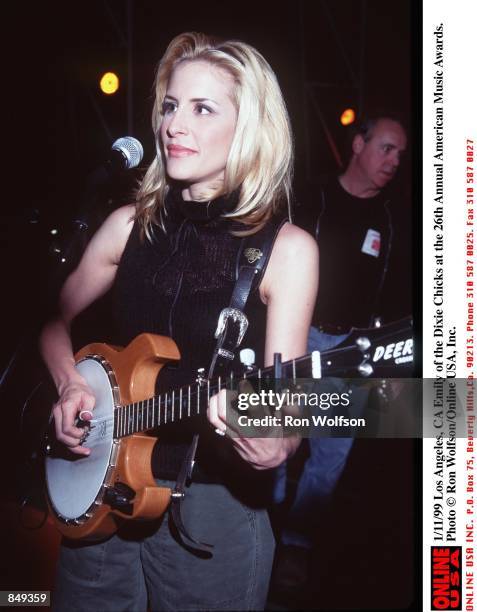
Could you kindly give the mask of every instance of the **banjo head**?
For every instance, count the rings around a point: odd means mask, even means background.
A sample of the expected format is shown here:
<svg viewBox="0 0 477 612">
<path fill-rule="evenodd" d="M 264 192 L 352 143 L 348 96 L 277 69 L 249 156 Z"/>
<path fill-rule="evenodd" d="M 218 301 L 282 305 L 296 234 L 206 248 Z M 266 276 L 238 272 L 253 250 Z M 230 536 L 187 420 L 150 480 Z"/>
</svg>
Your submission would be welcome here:
<svg viewBox="0 0 477 612">
<path fill-rule="evenodd" d="M 46 459 L 46 483 L 51 506 L 59 519 L 66 522 L 81 523 L 88 519 L 95 508 L 95 502 L 100 502 L 103 494 L 103 487 L 108 477 L 108 470 L 112 465 L 112 450 L 116 444 L 113 436 L 114 430 L 114 412 L 116 396 L 114 376 L 111 368 L 100 356 L 89 356 L 76 364 L 76 368 L 93 391 L 96 401 L 93 413 L 93 422 L 85 443 L 92 451 L 88 457 L 75 455 L 69 452 L 48 455 Z"/>
</svg>

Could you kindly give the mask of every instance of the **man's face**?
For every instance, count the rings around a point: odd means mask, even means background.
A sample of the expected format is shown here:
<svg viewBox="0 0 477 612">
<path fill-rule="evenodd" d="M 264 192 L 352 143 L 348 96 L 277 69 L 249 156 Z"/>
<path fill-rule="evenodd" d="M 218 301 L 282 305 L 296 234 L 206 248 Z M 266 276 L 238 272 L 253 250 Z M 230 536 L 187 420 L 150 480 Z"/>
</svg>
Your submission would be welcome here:
<svg viewBox="0 0 477 612">
<path fill-rule="evenodd" d="M 353 142 L 353 151 L 356 157 L 357 165 L 363 177 L 369 181 L 369 188 L 380 190 L 386 186 L 394 176 L 400 163 L 401 155 L 406 148 L 407 140 L 404 130 L 398 122 L 388 119 L 379 119 L 370 132 L 366 140 L 360 135 L 356 136 Z"/>
</svg>

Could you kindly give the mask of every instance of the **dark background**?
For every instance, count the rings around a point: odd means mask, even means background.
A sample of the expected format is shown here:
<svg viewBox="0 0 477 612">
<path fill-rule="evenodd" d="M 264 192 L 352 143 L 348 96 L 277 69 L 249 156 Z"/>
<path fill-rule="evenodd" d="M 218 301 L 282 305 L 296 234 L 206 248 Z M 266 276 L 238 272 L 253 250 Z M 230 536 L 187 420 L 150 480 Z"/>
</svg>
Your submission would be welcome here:
<svg viewBox="0 0 477 612">
<path fill-rule="evenodd" d="M 413 34 L 410 2 L 383 3 L 376 0 L 339 0 L 323 2 L 242 2 L 236 6 L 214 1 L 203 3 L 166 3 L 155 1 L 137 1 L 52 2 L 21 4 L 15 9 L 9 8 L 5 49 L 6 69 L 3 80 L 9 111 L 4 115 L 5 153 L 11 164 L 4 183 L 8 187 L 0 217 L 2 244 L 1 271 L 8 287 L 8 299 L 4 301 L 7 334 L 0 352 L 0 364 L 16 345 L 18 324 L 35 319 L 39 303 L 45 299 L 47 271 L 59 275 L 75 262 L 73 256 L 62 266 L 53 248 L 66 249 L 72 224 L 79 207 L 88 173 L 106 159 L 113 140 L 128 133 L 138 138 L 146 149 L 142 167 L 146 168 L 154 154 L 150 120 L 154 69 L 172 36 L 187 30 L 205 31 L 223 37 L 237 37 L 257 47 L 267 58 L 279 78 L 290 114 L 296 141 L 295 188 L 296 205 L 306 211 L 314 209 L 317 180 L 340 171 L 339 159 L 347 161 L 349 129 L 339 124 L 340 113 L 349 105 L 365 113 L 377 108 L 400 112 L 408 126 L 412 128 L 412 87 L 411 42 Z M 396 288 L 409 286 L 409 261 L 399 256 L 410 252 L 411 176 L 412 146 L 392 187 L 400 194 L 394 199 L 394 217 L 403 227 L 395 244 L 395 258 L 399 262 L 397 278 L 389 283 L 388 319 L 396 319 L 409 313 L 409 296 Z M 107 198 L 95 207 L 88 220 L 93 229 L 113 207 L 132 199 L 132 190 L 141 171 L 130 172 L 115 183 Z M 98 88 L 99 77 L 108 69 L 118 72 L 121 82 L 118 94 L 104 96 Z M 49 233 L 54 227 L 60 231 L 56 238 Z M 330 139 L 338 153 L 334 155 Z"/>
<path fill-rule="evenodd" d="M 394 216 L 399 229 L 386 296 L 386 316 L 391 320 L 410 314 L 412 281 L 411 250 L 413 198 L 413 164 L 416 111 L 414 107 L 419 85 L 413 60 L 419 62 L 419 9 L 409 1 L 345 0 L 279 2 L 164 2 L 149 0 L 82 1 L 22 3 L 5 9 L 3 92 L 8 106 L 3 116 L 4 156 L 10 163 L 4 178 L 3 206 L 0 212 L 0 270 L 4 282 L 0 363 L 2 373 L 18 351 L 0 394 L 9 433 L 6 444 L 8 468 L 4 477 L 4 493 L 23 488 L 25 478 L 15 465 L 23 445 L 21 420 L 23 401 L 42 373 L 35 355 L 35 334 L 53 300 L 54 288 L 78 255 L 80 248 L 63 265 L 59 261 L 69 242 L 88 173 L 106 159 L 113 140 L 128 133 L 138 138 L 145 148 L 143 170 L 155 155 L 150 122 L 154 68 L 173 36 L 189 29 L 246 41 L 262 52 L 278 76 L 290 114 L 296 141 L 295 193 L 297 206 L 313 211 L 317 180 L 340 171 L 340 163 L 329 144 L 331 139 L 343 163 L 347 157 L 349 129 L 339 125 L 339 115 L 348 105 L 364 113 L 379 108 L 401 113 L 409 132 L 409 150 L 395 181 Z M 413 556 L 412 445 L 395 448 L 397 441 L 378 441 L 367 449 L 356 443 L 339 492 L 336 517 L 348 524 L 330 531 L 325 552 L 331 560 L 326 573 L 333 595 L 322 593 L 322 602 L 368 601 L 367 596 L 379 607 L 399 575 L 405 582 L 395 602 L 400 606 L 411 597 Z M 140 171 L 130 171 L 115 183 L 88 218 L 92 230 L 114 206 L 129 200 Z M 105 97 L 98 88 L 99 77 L 108 69 L 118 72 L 122 85 L 115 96 Z M 96 339 L 107 326 L 106 308 L 85 317 L 83 328 Z M 339 594 L 334 573 L 343 563 L 348 570 Z M 347 554 L 348 543 L 361 547 L 356 564 Z M 382 499 L 394 498 L 397 487 L 400 498 L 391 506 Z M 60 233 L 54 237 L 49 232 L 55 227 Z M 371 500 L 363 507 L 362 495 Z"/>
</svg>

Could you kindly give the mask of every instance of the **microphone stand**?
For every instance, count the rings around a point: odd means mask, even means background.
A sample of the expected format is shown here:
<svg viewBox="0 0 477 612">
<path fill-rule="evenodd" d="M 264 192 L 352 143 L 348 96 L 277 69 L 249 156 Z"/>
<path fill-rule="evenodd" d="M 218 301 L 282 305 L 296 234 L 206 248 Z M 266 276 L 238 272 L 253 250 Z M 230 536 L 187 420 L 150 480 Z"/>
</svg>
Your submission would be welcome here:
<svg viewBox="0 0 477 612">
<path fill-rule="evenodd" d="M 59 257 L 56 263 L 56 268 L 47 272 L 47 299 L 44 308 L 50 310 L 67 275 L 79 261 L 87 242 L 87 233 L 90 228 L 92 213 L 103 208 L 106 197 L 106 188 L 111 188 L 113 179 L 119 174 L 117 169 L 124 167 L 122 163 L 123 157 L 119 151 L 112 150 L 110 158 L 106 163 L 92 172 L 86 179 L 85 188 L 79 202 L 76 213 L 73 219 L 73 230 L 62 249 L 55 249 Z M 38 316 L 26 328 L 8 360 L 6 365 L 0 372 L 0 394 L 2 393 L 7 381 L 11 375 L 30 338 L 38 335 L 39 329 L 43 322 L 42 317 Z"/>
<path fill-rule="evenodd" d="M 62 245 L 55 248 L 50 247 L 50 251 L 58 255 L 57 260 L 45 262 L 46 272 L 46 292 L 39 285 L 37 294 L 46 298 L 35 303 L 37 316 L 27 316 L 27 324 L 22 324 L 23 331 L 5 365 L 0 372 L 0 397 L 8 400 L 9 410 L 3 411 L 7 414 L 6 431 L 14 432 L 1 447 L 6 461 L 15 469 L 10 469 L 11 482 L 4 482 L 4 491 L 11 491 L 15 500 L 22 500 L 22 509 L 28 502 L 43 508 L 42 495 L 37 485 L 43 481 L 42 462 L 37 460 L 42 456 L 42 441 L 48 425 L 48 419 L 44 410 L 34 410 L 30 407 L 32 398 L 47 377 L 45 367 L 37 368 L 41 364 L 38 349 L 31 358 L 28 349 L 38 336 L 42 325 L 51 311 L 66 276 L 77 264 L 86 246 L 88 233 L 91 229 L 94 212 L 97 221 L 101 221 L 97 211 L 104 211 L 106 202 L 111 203 L 113 180 L 121 170 L 135 168 L 141 161 L 143 152 L 141 143 L 132 137 L 124 137 L 114 142 L 107 162 L 88 175 L 82 195 L 76 207 L 77 211 L 73 219 L 73 228 L 66 240 L 62 237 Z M 19 369 L 20 359 L 29 357 L 27 365 L 30 376 L 13 377 L 14 372 Z M 30 416 L 30 426 L 26 426 L 25 417 Z M 29 222 L 38 224 L 38 218 Z M 40 492 L 38 499 L 33 498 Z M 11 233 L 11 224 L 7 228 Z"/>
<path fill-rule="evenodd" d="M 45 257 L 37 267 L 37 275 L 44 269 L 46 273 L 46 282 L 38 284 L 36 293 L 40 298 L 34 303 L 35 313 L 32 317 L 30 308 L 18 327 L 23 330 L 14 342 L 14 347 L 10 354 L 6 352 L 0 373 L 0 397 L 9 409 L 4 411 L 6 415 L 5 430 L 13 433 L 2 447 L 2 457 L 11 467 L 5 487 L 5 494 L 20 502 L 22 507 L 28 504 L 43 510 L 43 499 L 38 485 L 42 480 L 42 445 L 48 426 L 47 412 L 38 405 L 37 390 L 49 377 L 40 358 L 37 339 L 42 326 L 51 313 L 56 303 L 60 289 L 67 275 L 77 264 L 86 246 L 89 232 L 99 211 L 104 210 L 112 186 L 113 170 L 102 166 L 87 177 L 83 193 L 72 222 L 72 230 L 62 235 L 62 244 L 51 253 L 58 257 Z M 30 277 L 29 286 L 35 286 L 35 277 Z M 32 254 L 27 254 L 26 262 L 32 258 Z"/>
<path fill-rule="evenodd" d="M 107 198 L 106 188 L 112 189 L 113 179 L 117 179 L 120 175 L 120 171 L 124 168 L 124 157 L 120 151 L 112 150 L 109 159 L 104 165 L 97 168 L 86 178 L 85 187 L 77 207 L 77 211 L 73 219 L 73 230 L 66 244 L 61 251 L 58 272 L 52 279 L 52 285 L 49 292 L 54 294 L 58 291 L 65 279 L 68 272 L 78 263 L 87 243 L 87 234 L 90 227 L 92 214 L 102 209 Z"/>
</svg>

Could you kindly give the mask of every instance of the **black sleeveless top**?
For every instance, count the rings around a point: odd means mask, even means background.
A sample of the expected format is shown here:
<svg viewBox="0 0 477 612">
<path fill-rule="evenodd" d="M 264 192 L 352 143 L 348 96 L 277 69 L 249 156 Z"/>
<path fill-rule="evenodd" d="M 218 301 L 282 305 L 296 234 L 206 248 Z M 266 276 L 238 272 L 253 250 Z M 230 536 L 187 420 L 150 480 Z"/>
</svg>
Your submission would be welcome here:
<svg viewBox="0 0 477 612">
<path fill-rule="evenodd" d="M 118 267 L 113 292 L 113 311 L 119 344 L 125 345 L 143 331 L 173 337 L 182 356 L 179 364 L 166 365 L 161 371 L 155 387 L 158 394 L 194 382 L 198 368 L 208 369 L 216 342 L 214 335 L 220 311 L 229 304 L 236 279 L 236 266 L 243 240 L 231 234 L 232 229 L 243 229 L 243 225 L 221 217 L 222 213 L 235 207 L 237 201 L 233 197 L 216 199 L 210 203 L 184 202 L 179 192 L 169 192 L 164 218 L 165 230 L 154 225 L 152 241 L 140 237 L 139 224 L 135 222 Z M 193 434 L 198 430 L 201 434 L 194 480 L 206 482 L 223 482 L 225 469 L 237 462 L 238 455 L 229 448 L 230 444 L 215 434 L 205 418 L 200 418 L 161 426 L 153 460 L 153 470 L 156 476 L 175 479 Z M 266 317 L 266 306 L 261 302 L 258 287 L 251 292 L 245 311 L 250 324 L 240 348 L 252 348 L 256 352 L 256 365 L 263 365 Z"/>
</svg>

